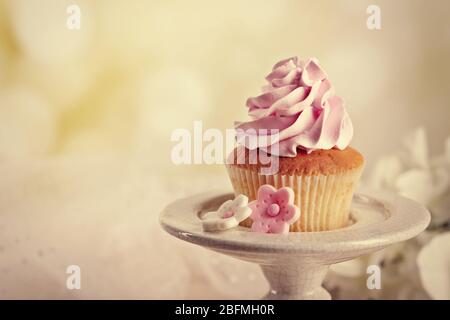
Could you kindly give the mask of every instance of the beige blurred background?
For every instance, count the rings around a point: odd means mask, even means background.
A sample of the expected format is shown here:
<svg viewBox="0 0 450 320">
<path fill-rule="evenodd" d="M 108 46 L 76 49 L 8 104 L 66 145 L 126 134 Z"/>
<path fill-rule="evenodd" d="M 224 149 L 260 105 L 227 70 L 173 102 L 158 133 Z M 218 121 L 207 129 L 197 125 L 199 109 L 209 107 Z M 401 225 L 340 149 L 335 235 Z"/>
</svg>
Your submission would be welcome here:
<svg viewBox="0 0 450 320">
<path fill-rule="evenodd" d="M 399 136 L 418 125 L 424 125 L 432 139 L 433 151 L 450 132 L 450 60 L 450 38 L 449 5 L 447 1 L 376 1 L 381 8 L 382 30 L 368 30 L 366 26 L 368 1 L 235 1 L 223 2 L 195 1 L 188 4 L 184 1 L 106 1 L 16 0 L 1 2 L 0 30 L 1 40 L 0 52 L 1 116 L 0 155 L 2 159 L 43 157 L 51 155 L 96 153 L 101 152 L 140 153 L 161 168 L 169 169 L 168 152 L 171 130 L 181 127 L 192 128 L 192 120 L 203 120 L 205 127 L 231 128 L 235 119 L 246 119 L 245 99 L 257 94 L 265 76 L 275 61 L 293 55 L 318 57 L 334 83 L 338 94 L 344 97 L 355 126 L 354 145 L 364 153 L 370 162 L 378 154 L 395 148 Z M 77 3 L 81 10 L 81 30 L 69 30 L 66 26 L 68 4 Z M 156 145 L 159 152 L 151 152 Z"/>
<path fill-rule="evenodd" d="M 153 238 L 147 239 L 150 224 L 152 237 L 163 237 L 165 242 L 183 246 L 162 235 L 154 222 L 160 209 L 174 197 L 228 184 L 222 166 L 176 166 L 170 162 L 171 134 L 175 128 L 192 128 L 193 120 L 202 120 L 205 128 L 231 129 L 234 120 L 247 120 L 245 100 L 257 94 L 265 76 L 276 61 L 290 56 L 317 57 L 335 85 L 337 94 L 343 97 L 355 127 L 354 145 L 366 156 L 368 171 L 377 158 L 398 148 L 400 139 L 414 127 L 423 126 L 428 133 L 431 152 L 442 152 L 444 139 L 450 134 L 450 2 L 417 0 L 377 1 L 354 0 L 304 1 L 228 1 L 0 0 L 0 297 L 141 297 L 145 298 L 230 297 L 230 293 L 219 291 L 199 282 L 202 277 L 188 272 L 177 252 L 164 263 L 138 253 L 161 249 Z M 69 293 L 61 287 L 66 275 L 63 267 L 70 262 L 90 267 L 93 285 L 81 293 Z M 371 3 L 381 7 L 381 31 L 366 28 L 367 8 Z M 81 10 L 81 30 L 69 30 L 66 25 L 69 4 L 77 4 Z M 167 264 L 178 277 L 166 289 L 150 288 L 145 284 L 170 279 Z M 147 278 L 136 283 L 129 270 L 151 270 Z M 110 277 L 101 272 L 106 262 L 115 265 Z M 257 296 L 258 292 L 244 291 L 242 298 Z M 138 241 L 130 235 L 142 235 Z"/>
</svg>

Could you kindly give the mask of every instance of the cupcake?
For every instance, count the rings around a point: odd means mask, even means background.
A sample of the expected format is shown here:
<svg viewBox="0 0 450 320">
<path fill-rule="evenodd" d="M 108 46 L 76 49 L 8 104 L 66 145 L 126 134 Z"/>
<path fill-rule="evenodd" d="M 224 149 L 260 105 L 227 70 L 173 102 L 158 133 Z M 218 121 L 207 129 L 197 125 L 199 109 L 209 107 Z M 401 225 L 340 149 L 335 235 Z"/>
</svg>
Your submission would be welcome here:
<svg viewBox="0 0 450 320">
<path fill-rule="evenodd" d="M 276 188 L 289 187 L 293 189 L 295 196 L 295 203 L 301 211 L 300 219 L 289 228 L 291 232 L 321 231 L 337 229 L 347 226 L 349 222 L 349 211 L 353 194 L 363 169 L 364 160 L 361 154 L 349 145 L 353 135 L 353 126 L 341 98 L 335 95 L 333 86 L 316 59 L 312 58 L 304 61 L 294 57 L 277 62 L 266 78 L 267 84 L 263 87 L 261 95 L 247 100 L 248 113 L 252 121 L 235 123 L 237 141 L 239 146 L 228 156 L 226 165 L 235 193 L 247 195 L 250 200 L 255 200 L 259 187 L 268 183 Z M 240 224 L 249 227 L 252 222 L 249 218 Z"/>
</svg>

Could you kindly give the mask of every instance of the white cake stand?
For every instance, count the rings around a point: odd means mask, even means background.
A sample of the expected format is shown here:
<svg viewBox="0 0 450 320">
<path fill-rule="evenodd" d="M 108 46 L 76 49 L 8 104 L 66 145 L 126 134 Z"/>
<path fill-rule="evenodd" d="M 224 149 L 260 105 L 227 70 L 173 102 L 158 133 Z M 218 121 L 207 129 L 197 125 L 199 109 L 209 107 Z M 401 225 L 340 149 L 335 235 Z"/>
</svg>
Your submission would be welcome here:
<svg viewBox="0 0 450 320">
<path fill-rule="evenodd" d="M 224 191 L 215 191 L 178 200 L 168 205 L 160 215 L 160 223 L 167 232 L 178 238 L 239 259 L 259 264 L 270 284 L 271 288 L 265 299 L 331 299 L 330 295 L 322 286 L 322 282 L 331 264 L 346 261 L 382 249 L 389 245 L 412 238 L 424 230 L 430 222 L 430 215 L 426 208 L 416 202 L 391 194 L 366 191 L 369 195 L 356 194 L 353 199 L 351 210 L 351 222 L 348 227 L 332 231 L 295 233 L 284 235 L 255 233 L 244 227 L 239 227 L 227 231 L 214 233 L 202 231 L 201 220 L 203 213 L 217 209 L 221 203 L 233 197 L 232 193 Z"/>
</svg>

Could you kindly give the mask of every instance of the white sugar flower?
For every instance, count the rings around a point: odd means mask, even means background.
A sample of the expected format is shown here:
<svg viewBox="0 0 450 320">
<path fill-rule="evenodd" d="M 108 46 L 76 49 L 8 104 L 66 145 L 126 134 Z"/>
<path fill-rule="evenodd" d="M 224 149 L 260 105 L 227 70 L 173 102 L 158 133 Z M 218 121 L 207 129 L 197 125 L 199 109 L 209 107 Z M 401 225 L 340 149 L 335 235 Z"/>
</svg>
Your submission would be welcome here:
<svg viewBox="0 0 450 320">
<path fill-rule="evenodd" d="M 233 200 L 228 200 L 221 205 L 218 210 L 206 213 L 202 218 L 202 222 L 203 230 L 208 231 L 221 231 L 233 228 L 239 225 L 239 223 L 248 218 L 251 214 L 251 210 L 248 206 L 248 198 L 244 195 L 240 194 Z"/>
<path fill-rule="evenodd" d="M 445 232 L 436 236 L 426 245 L 421 250 L 417 258 L 417 263 L 419 270 L 421 281 L 424 288 L 433 299 L 446 300 L 450 299 L 450 232 Z"/>
</svg>

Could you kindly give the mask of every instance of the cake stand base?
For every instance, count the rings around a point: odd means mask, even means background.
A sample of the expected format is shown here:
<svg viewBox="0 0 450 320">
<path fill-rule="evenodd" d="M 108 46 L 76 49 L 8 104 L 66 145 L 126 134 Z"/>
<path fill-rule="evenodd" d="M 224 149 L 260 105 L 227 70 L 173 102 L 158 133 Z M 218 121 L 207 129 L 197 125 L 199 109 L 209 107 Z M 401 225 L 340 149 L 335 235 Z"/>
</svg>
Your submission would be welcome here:
<svg viewBox="0 0 450 320">
<path fill-rule="evenodd" d="M 291 266 L 277 265 L 261 265 L 261 268 L 266 278 L 268 279 L 271 289 L 264 298 L 268 300 L 289 300 L 293 299 L 298 300 L 331 300 L 331 295 L 322 286 L 323 280 L 328 272 L 329 266 L 319 265 L 305 265 L 300 264 Z"/>
</svg>

